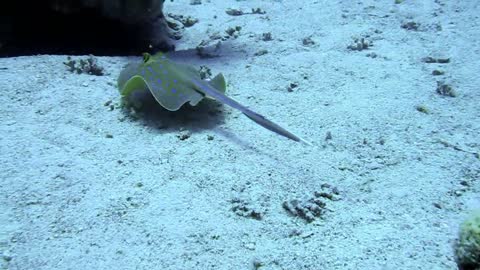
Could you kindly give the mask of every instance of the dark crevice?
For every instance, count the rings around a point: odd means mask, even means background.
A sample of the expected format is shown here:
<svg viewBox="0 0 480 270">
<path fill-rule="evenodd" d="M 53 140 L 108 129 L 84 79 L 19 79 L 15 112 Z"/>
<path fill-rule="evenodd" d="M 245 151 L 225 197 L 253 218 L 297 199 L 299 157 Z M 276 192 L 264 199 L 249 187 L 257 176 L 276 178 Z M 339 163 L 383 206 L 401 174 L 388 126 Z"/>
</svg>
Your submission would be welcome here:
<svg viewBox="0 0 480 270">
<path fill-rule="evenodd" d="M 148 52 L 171 49 L 170 45 L 165 42 L 152 45 L 149 36 L 152 31 L 149 24 L 130 23 L 117 19 L 105 16 L 97 9 L 83 7 L 68 13 L 56 11 L 42 1 L 29 1 L 28 4 L 20 1 L 3 1 L 11 3 L 0 3 L 0 56 L 4 57 L 24 55 L 47 54 L 58 54 L 81 55 L 89 54 L 100 55 L 138 55 L 143 52 Z"/>
</svg>

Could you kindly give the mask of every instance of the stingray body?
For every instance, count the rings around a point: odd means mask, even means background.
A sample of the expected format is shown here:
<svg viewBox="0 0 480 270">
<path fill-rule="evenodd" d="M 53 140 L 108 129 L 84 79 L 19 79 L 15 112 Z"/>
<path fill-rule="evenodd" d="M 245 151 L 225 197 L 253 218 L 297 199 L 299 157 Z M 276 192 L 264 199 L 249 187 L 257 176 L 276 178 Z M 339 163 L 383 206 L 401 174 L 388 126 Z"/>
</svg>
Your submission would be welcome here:
<svg viewBox="0 0 480 270">
<path fill-rule="evenodd" d="M 171 111 L 175 111 L 188 101 L 190 105 L 194 106 L 205 97 L 209 97 L 234 108 L 239 110 L 252 120 L 265 128 L 283 136 L 298 142 L 307 142 L 261 115 L 242 105 L 233 99 L 225 95 L 226 85 L 224 77 L 221 73 L 209 81 L 202 80 L 199 72 L 195 68 L 191 66 L 173 62 L 162 53 L 155 54 L 154 56 L 145 53 L 141 62 L 128 64 L 118 77 L 118 85 L 121 95 L 126 98 L 138 91 L 150 91 L 158 103 L 166 109 Z"/>
</svg>

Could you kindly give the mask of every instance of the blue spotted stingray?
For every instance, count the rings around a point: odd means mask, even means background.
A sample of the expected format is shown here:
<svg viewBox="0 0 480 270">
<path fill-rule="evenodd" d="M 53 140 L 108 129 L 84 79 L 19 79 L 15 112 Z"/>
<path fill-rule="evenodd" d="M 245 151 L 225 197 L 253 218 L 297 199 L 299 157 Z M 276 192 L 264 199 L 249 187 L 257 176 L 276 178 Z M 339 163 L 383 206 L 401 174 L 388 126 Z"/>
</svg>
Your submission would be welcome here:
<svg viewBox="0 0 480 270">
<path fill-rule="evenodd" d="M 197 105 L 203 98 L 208 97 L 239 110 L 249 118 L 258 124 L 271 131 L 297 142 L 309 143 L 259 114 L 242 105 L 233 99 L 225 95 L 226 87 L 225 79 L 221 73 L 217 74 L 211 81 L 206 81 L 201 79 L 199 71 L 192 66 L 173 62 L 162 53 L 152 55 L 145 53 L 141 62 L 128 64 L 118 77 L 118 86 L 121 94 L 125 99 L 137 92 L 150 91 L 153 96 L 158 103 L 167 110 L 174 111 L 178 110 L 181 106 L 188 102 L 193 106 Z"/>
</svg>

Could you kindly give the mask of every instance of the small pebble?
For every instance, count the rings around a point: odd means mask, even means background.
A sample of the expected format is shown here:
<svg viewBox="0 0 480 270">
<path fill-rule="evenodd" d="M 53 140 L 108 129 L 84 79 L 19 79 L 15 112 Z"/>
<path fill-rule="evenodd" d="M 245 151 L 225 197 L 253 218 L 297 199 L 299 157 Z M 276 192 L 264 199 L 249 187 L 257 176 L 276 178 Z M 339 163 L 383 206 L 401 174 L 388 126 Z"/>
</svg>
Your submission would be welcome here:
<svg viewBox="0 0 480 270">
<path fill-rule="evenodd" d="M 432 75 L 437 76 L 443 75 L 446 73 L 443 71 L 437 70 L 433 70 L 432 73 Z"/>
<path fill-rule="evenodd" d="M 183 140 L 187 140 L 189 137 L 190 139 L 191 133 L 187 131 L 182 131 L 181 133 L 177 135 L 177 139 L 178 138 L 183 141 Z"/>
<path fill-rule="evenodd" d="M 246 248 L 250 250 L 255 250 L 255 244 L 253 243 L 246 243 L 245 245 L 245 249 Z"/>
<path fill-rule="evenodd" d="M 7 252 L 4 252 L 3 255 L 3 260 L 7 262 L 11 261 L 12 260 L 12 256 Z"/>
</svg>

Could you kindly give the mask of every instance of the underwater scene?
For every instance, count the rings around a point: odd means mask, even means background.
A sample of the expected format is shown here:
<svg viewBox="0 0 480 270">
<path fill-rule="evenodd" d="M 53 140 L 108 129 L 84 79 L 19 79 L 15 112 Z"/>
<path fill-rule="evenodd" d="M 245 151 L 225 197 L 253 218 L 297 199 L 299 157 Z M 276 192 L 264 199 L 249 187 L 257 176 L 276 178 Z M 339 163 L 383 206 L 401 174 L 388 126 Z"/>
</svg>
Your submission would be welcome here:
<svg viewBox="0 0 480 270">
<path fill-rule="evenodd" d="M 39 0 L 30 2 L 2 1 L 0 11 L 0 269 L 18 270 L 87 269 L 250 270 L 411 269 L 480 270 L 480 1 L 414 0 L 300 0 Z"/>
</svg>

